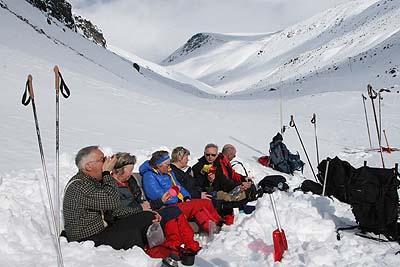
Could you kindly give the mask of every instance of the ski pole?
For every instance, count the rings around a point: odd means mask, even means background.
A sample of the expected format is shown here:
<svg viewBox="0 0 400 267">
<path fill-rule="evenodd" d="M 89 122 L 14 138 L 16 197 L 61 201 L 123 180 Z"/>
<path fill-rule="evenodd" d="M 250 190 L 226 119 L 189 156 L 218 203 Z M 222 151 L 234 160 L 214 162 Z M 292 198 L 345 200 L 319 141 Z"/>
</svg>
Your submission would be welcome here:
<svg viewBox="0 0 400 267">
<path fill-rule="evenodd" d="M 366 123 L 368 134 L 369 142 L 371 150 L 372 148 L 372 144 L 371 140 L 370 131 L 368 120 L 367 114 L 365 100 L 368 98 L 363 95 L 365 94 L 362 94 L 362 98 L 363 102 L 364 110 L 365 115 Z"/>
<path fill-rule="evenodd" d="M 32 82 L 32 76 L 28 74 L 28 76 L 22 100 L 22 105 L 27 106 L 32 101 L 32 106 L 35 124 L 40 154 L 43 172 L 49 204 L 51 214 L 51 218 L 54 230 L 56 232 L 56 228 L 55 215 L 50 189 L 45 159 L 42 142 L 40 132 L 39 124 L 37 116 L 35 101 L 34 96 L 34 92 Z M 57 251 L 57 260 L 58 266 L 64 266 L 63 263 L 61 248 L 58 237 L 57 233 L 55 233 L 54 238 L 55 243 Z M 51 224 L 50 227 L 51 230 Z"/>
<path fill-rule="evenodd" d="M 295 128 L 296 132 L 301 143 L 303 149 L 307 158 L 309 165 L 312 171 L 314 177 L 316 181 L 317 182 L 318 182 L 314 171 L 311 163 L 309 157 L 302 140 L 296 125 L 294 121 L 293 115 L 291 115 L 290 126 Z"/>
<path fill-rule="evenodd" d="M 388 141 L 385 129 L 383 129 L 383 131 L 386 143 L 387 147 L 388 153 L 391 153 L 391 151 Z"/>
<path fill-rule="evenodd" d="M 330 161 L 329 158 L 328 158 L 326 162 L 326 167 L 325 171 L 324 180 L 323 189 L 322 196 L 325 196 L 326 185 L 327 183 L 327 178 L 329 166 Z"/>
<path fill-rule="evenodd" d="M 379 122 L 379 136 L 380 140 L 379 140 L 382 145 L 382 117 L 381 113 L 382 115 L 381 108 L 381 100 L 383 100 L 383 97 L 381 95 L 381 91 L 379 91 L 378 94 L 378 106 Z"/>
<path fill-rule="evenodd" d="M 319 160 L 319 152 L 318 145 L 317 132 L 316 119 L 316 115 L 317 114 L 313 113 L 313 116 L 311 120 L 311 123 L 314 124 L 314 128 L 315 140 L 316 147 L 317 161 L 317 165 L 318 165 L 320 161 Z"/>
<path fill-rule="evenodd" d="M 55 80 L 56 102 L 56 167 L 55 192 L 55 199 L 56 221 L 56 227 L 56 233 L 58 237 L 61 231 L 60 226 L 60 204 L 59 173 L 59 95 L 60 89 L 62 94 L 66 98 L 70 97 L 70 92 L 64 81 L 62 77 L 58 66 L 57 65 L 53 68 L 55 75 Z M 61 79 L 61 84 L 60 82 Z"/>
<path fill-rule="evenodd" d="M 374 116 L 376 127 L 377 132 L 379 149 L 381 157 L 382 164 L 383 168 L 385 168 L 383 156 L 381 142 L 380 134 L 379 133 L 377 117 L 374 103 L 374 99 L 378 96 L 376 92 L 373 90 L 371 85 L 369 84 L 368 83 L 367 90 L 368 88 L 368 93 L 371 100 Z"/>
<path fill-rule="evenodd" d="M 284 133 L 283 122 L 283 114 L 282 99 L 282 95 L 281 88 L 279 88 L 280 100 L 279 99 L 280 107 L 280 131 L 282 135 Z"/>
</svg>

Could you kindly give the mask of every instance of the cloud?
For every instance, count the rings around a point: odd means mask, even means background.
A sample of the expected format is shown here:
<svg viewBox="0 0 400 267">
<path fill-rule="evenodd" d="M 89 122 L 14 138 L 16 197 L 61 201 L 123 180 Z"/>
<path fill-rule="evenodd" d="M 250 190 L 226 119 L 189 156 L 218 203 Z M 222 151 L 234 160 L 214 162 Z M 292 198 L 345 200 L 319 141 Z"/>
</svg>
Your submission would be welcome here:
<svg viewBox="0 0 400 267">
<path fill-rule="evenodd" d="M 218 0 L 92 0 L 72 0 L 73 10 L 91 20 L 101 28 L 108 43 L 147 59 L 157 62 L 161 61 L 183 44 L 194 34 L 200 32 L 231 32 L 267 32 L 276 31 L 308 18 L 313 15 L 337 4 L 345 2 L 345 0 Z"/>
</svg>

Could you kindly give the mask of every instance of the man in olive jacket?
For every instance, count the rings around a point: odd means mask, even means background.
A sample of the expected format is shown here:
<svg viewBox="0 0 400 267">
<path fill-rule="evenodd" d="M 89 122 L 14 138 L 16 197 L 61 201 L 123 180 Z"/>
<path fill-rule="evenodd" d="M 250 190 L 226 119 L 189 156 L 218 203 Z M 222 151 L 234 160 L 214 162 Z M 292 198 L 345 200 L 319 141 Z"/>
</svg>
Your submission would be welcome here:
<svg viewBox="0 0 400 267">
<path fill-rule="evenodd" d="M 90 240 L 94 241 L 95 246 L 104 245 L 109 245 L 116 249 L 128 249 L 136 245 L 144 248 L 147 243 L 146 237 L 146 231 L 153 221 L 160 221 L 160 215 L 150 211 L 143 211 L 139 208 L 125 207 L 121 203 L 114 179 L 110 176 L 110 172 L 113 168 L 116 161 L 116 157 L 104 157 L 103 153 L 98 146 L 90 146 L 82 149 L 76 155 L 75 162 L 79 170 L 77 174 L 73 176 L 66 186 L 64 195 L 63 210 L 65 231 L 68 241 L 83 241 Z"/>
</svg>

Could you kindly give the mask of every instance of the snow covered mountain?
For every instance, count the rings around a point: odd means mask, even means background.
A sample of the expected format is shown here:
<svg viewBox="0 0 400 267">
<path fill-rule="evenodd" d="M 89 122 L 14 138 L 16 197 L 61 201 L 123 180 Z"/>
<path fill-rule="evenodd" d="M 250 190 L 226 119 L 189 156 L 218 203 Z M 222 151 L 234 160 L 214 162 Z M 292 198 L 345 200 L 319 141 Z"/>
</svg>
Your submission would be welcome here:
<svg viewBox="0 0 400 267">
<path fill-rule="evenodd" d="M 364 90 L 367 82 L 379 88 L 384 87 L 399 91 L 400 39 L 400 2 L 391 0 L 354 0 L 338 6 L 279 32 L 267 35 L 237 36 L 208 33 L 196 34 L 183 46 L 162 62 L 175 70 L 199 80 L 215 88 L 219 93 L 228 95 L 254 97 L 271 96 L 273 89 L 280 88 L 289 95 L 301 91 L 307 94 L 325 91 Z"/>
<path fill-rule="evenodd" d="M 218 86 L 207 84 L 174 70 L 176 66 L 160 66 L 114 47 L 109 47 L 114 53 L 86 39 L 57 20 L 47 23 L 47 15 L 23 0 L 0 0 L 0 79 L 1 83 L 0 134 L 0 266 L 56 266 L 56 255 L 49 228 L 49 210 L 31 108 L 20 103 L 27 75 L 32 74 L 39 122 L 49 176 L 53 186 L 55 163 L 55 126 L 54 65 L 59 65 L 64 78 L 71 91 L 71 98 L 61 100 L 60 121 L 61 153 L 60 172 L 61 194 L 66 183 L 75 172 L 74 155 L 79 149 L 87 145 L 100 144 L 107 153 L 127 151 L 137 155 L 139 165 L 158 149 L 171 150 L 180 144 L 191 150 L 191 166 L 202 154 L 204 145 L 210 142 L 219 144 L 232 143 L 238 148 L 238 158 L 257 182 L 266 175 L 279 173 L 257 163 L 255 158 L 267 152 L 268 144 L 280 127 L 279 98 L 246 99 L 221 101 L 217 95 L 225 95 Z M 281 265 L 290 266 L 397 266 L 399 257 L 394 254 L 399 250 L 398 245 L 367 240 L 350 233 L 343 234 L 341 242 L 336 240 L 335 228 L 355 222 L 349 205 L 328 198 L 290 191 L 274 193 L 282 225 L 288 239 L 289 249 L 285 254 Z M 337 155 L 358 168 L 366 160 L 370 166 L 381 166 L 379 153 L 366 151 L 369 146 L 360 91 L 346 91 L 341 87 L 331 92 L 324 92 L 319 85 L 331 80 L 339 85 L 355 83 L 354 88 L 362 90 L 370 78 L 359 63 L 358 67 L 351 65 L 354 76 L 336 76 L 339 70 L 307 78 L 302 84 L 307 84 L 310 89 L 292 93 L 289 89 L 283 97 L 283 123 L 287 124 L 289 115 L 293 115 L 315 169 L 314 132 L 310 120 L 312 114 L 317 113 L 320 158 Z M 273 266 L 272 245 L 272 231 L 276 228 L 269 199 L 265 197 L 255 202 L 256 210 L 252 215 L 239 214 L 233 226 L 224 226 L 222 230 L 212 241 L 200 237 L 203 248 L 196 258 L 195 266 Z M 125 251 L 116 251 L 107 246 L 94 247 L 92 242 L 68 243 L 61 237 L 61 245 L 65 266 L 160 266 L 160 261 L 148 258 L 141 249 L 135 248 Z M 275 34 L 241 35 L 208 34 L 212 37 L 203 42 L 211 42 L 214 37 L 218 39 L 219 53 L 225 48 L 224 66 L 239 66 L 237 75 L 248 82 L 253 77 L 238 73 L 242 63 L 230 55 L 237 50 L 237 57 L 247 60 L 252 43 L 260 51 L 259 38 L 272 41 L 280 35 Z M 384 93 L 382 103 L 382 126 L 386 129 L 391 147 L 400 147 L 400 95 L 396 90 Z M 292 152 L 299 151 L 301 158 L 306 161 L 295 130 L 289 127 L 284 136 L 284 141 Z M 303 174 L 285 175 L 292 190 L 306 178 L 313 179 L 310 167 L 306 166 Z M 385 53 L 396 65 L 398 55 L 394 41 L 392 46 L 384 49 L 369 61 Z M 276 43 L 274 59 L 267 60 L 271 66 L 289 51 Z M 391 167 L 400 160 L 399 151 L 384 155 L 386 165 Z M 187 58 L 198 52 L 198 59 L 212 50 L 207 44 L 203 51 L 194 44 L 195 52 L 185 49 Z M 351 10 L 374 10 L 375 6 L 367 7 L 373 1 L 361 2 Z M 376 5 L 398 7 L 394 1 L 375 1 Z M 286 66 L 283 79 L 288 87 L 291 74 Z M 367 110 L 373 128 L 372 110 L 369 102 Z M 217 66 L 222 73 L 229 73 L 231 69 Z M 365 77 L 360 86 L 356 85 L 357 77 Z M 378 44 L 381 37 L 380 32 L 375 32 Z M 350 7 L 346 5 L 342 11 L 348 14 Z M 134 62 L 140 66 L 139 73 L 133 66 Z M 229 51 L 229 44 L 239 46 Z M 383 56 L 378 58 L 383 61 L 376 66 L 384 66 Z M 269 57 L 265 51 L 259 57 Z M 371 136 L 376 147 L 376 136 Z M 300 32 L 290 38 L 296 39 Z M 189 58 L 178 64 L 185 64 Z M 248 94 L 252 91 L 241 91 Z"/>
</svg>

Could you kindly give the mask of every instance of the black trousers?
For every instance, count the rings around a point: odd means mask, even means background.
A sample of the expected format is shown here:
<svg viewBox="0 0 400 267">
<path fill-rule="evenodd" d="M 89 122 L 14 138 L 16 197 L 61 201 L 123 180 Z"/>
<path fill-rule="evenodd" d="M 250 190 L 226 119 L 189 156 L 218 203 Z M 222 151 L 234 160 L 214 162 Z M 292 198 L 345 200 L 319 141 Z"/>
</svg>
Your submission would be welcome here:
<svg viewBox="0 0 400 267">
<path fill-rule="evenodd" d="M 91 240 L 95 242 L 95 246 L 105 245 L 109 245 L 115 249 L 124 249 L 126 250 L 134 246 L 138 246 L 144 248 L 147 243 L 146 233 L 149 226 L 151 225 L 154 218 L 154 213 L 149 211 L 145 211 L 143 212 L 119 219 L 115 220 L 112 225 L 107 227 L 101 232 L 81 241 Z"/>
</svg>

